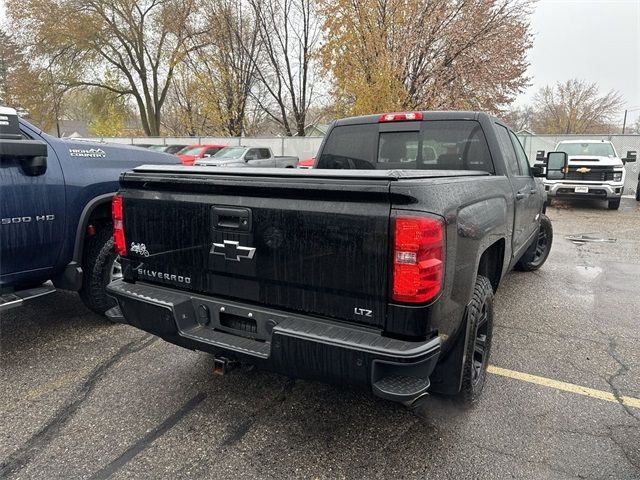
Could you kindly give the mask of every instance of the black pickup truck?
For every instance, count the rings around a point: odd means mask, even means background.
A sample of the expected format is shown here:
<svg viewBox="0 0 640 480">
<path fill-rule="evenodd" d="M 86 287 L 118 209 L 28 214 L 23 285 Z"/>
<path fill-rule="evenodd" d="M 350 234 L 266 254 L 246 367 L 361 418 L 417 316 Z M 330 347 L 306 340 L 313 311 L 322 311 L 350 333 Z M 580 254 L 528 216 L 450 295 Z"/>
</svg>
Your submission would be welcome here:
<svg viewBox="0 0 640 480">
<path fill-rule="evenodd" d="M 334 123 L 324 139 L 313 170 L 213 169 L 202 167 L 144 166 L 121 174 L 119 193 L 113 204 L 114 236 L 124 275 L 107 288 L 119 304 L 107 313 L 112 320 L 130 324 L 180 346 L 214 353 L 216 369 L 222 372 L 237 362 L 247 362 L 288 375 L 361 386 L 386 399 L 411 403 L 429 391 L 457 395 L 464 403 L 473 404 L 482 390 L 491 346 L 494 294 L 508 269 L 536 270 L 546 261 L 552 243 L 552 228 L 545 212 L 545 192 L 536 176 L 562 179 L 567 166 L 566 153 L 551 152 L 546 165 L 531 167 L 516 136 L 496 118 L 476 112 L 409 112 L 343 119 Z"/>
</svg>

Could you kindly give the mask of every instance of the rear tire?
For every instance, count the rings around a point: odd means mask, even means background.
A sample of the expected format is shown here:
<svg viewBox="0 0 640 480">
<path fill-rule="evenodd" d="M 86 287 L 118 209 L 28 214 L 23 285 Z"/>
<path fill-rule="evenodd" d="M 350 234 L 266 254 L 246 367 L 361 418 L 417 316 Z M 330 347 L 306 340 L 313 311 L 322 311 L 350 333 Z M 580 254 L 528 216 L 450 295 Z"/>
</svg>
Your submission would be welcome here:
<svg viewBox="0 0 640 480">
<path fill-rule="evenodd" d="M 618 199 L 610 200 L 608 202 L 608 209 L 611 210 L 618 210 L 620 206 L 621 199 L 619 197 Z"/>
<path fill-rule="evenodd" d="M 541 218 L 540 228 L 538 233 L 538 237 L 519 261 L 515 264 L 515 269 L 522 271 L 533 271 L 539 269 L 546 261 L 551 249 L 553 238 L 553 229 L 550 219 L 542 213 Z"/>
<path fill-rule="evenodd" d="M 467 342 L 462 373 L 462 387 L 456 399 L 464 406 L 470 407 L 476 404 L 484 388 L 491 347 L 493 322 L 493 288 L 488 278 L 478 275 L 475 284 L 472 298 L 467 311 L 467 324 L 470 337 Z"/>
<path fill-rule="evenodd" d="M 637 201 L 640 201 L 640 181 L 639 179 L 636 189 L 636 193 L 635 197 Z"/>
<path fill-rule="evenodd" d="M 83 283 L 79 293 L 81 299 L 87 308 L 98 314 L 103 315 L 109 309 L 116 305 L 116 301 L 106 295 L 106 287 L 112 279 L 114 268 L 114 263 L 117 257 L 114 248 L 111 224 L 107 224 L 97 232 L 97 234 L 88 240 L 85 248 L 85 252 L 83 264 Z"/>
</svg>

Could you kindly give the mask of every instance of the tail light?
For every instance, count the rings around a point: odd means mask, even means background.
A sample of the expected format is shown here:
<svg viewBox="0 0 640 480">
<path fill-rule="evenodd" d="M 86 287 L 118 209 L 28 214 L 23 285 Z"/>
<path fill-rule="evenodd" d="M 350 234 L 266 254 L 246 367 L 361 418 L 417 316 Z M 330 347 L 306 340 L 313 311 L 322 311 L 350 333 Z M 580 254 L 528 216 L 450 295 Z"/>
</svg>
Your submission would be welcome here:
<svg viewBox="0 0 640 480">
<path fill-rule="evenodd" d="M 395 221 L 395 235 L 394 242 L 392 300 L 411 303 L 423 303 L 435 298 L 441 290 L 443 275 L 444 245 L 444 226 L 441 220 L 429 217 L 407 216 L 396 216 Z"/>
<path fill-rule="evenodd" d="M 398 121 L 417 121 L 422 120 L 423 117 L 422 112 L 400 112 L 396 113 L 388 113 L 380 115 L 379 119 L 379 123 Z"/>
<path fill-rule="evenodd" d="M 116 253 L 124 257 L 127 253 L 124 231 L 123 218 L 123 197 L 117 194 L 113 197 L 112 204 L 113 234 Z"/>
</svg>

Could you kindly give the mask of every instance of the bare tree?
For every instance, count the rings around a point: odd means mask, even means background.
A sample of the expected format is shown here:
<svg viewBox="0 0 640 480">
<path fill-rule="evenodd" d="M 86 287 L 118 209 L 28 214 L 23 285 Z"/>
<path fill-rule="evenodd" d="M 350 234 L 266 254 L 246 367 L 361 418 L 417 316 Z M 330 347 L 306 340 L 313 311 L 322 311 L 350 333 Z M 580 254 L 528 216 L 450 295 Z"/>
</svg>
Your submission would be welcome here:
<svg viewBox="0 0 640 480">
<path fill-rule="evenodd" d="M 63 61 L 67 51 L 63 50 L 42 56 L 36 61 L 26 55 L 21 45 L 11 36 L 0 30 L 0 104 L 15 107 L 23 115 L 27 116 L 45 130 L 54 129 L 60 134 L 59 121 L 64 117 L 65 97 L 69 89 L 68 82 L 70 78 L 74 78 L 77 67 L 72 61 Z"/>
<path fill-rule="evenodd" d="M 163 125 L 175 134 L 182 132 L 193 135 L 219 134 L 223 135 L 240 136 L 245 132 L 247 107 L 252 90 L 256 84 L 257 78 L 255 73 L 260 45 L 257 25 L 251 8 L 245 3 L 232 0 L 208 0 L 202 7 L 202 22 L 208 27 L 208 32 L 200 38 L 202 47 L 190 52 L 177 68 L 169 95 L 168 104 L 168 115 Z"/>
<path fill-rule="evenodd" d="M 617 116 L 620 112 L 624 103 L 620 94 L 612 90 L 604 94 L 600 93 L 596 83 L 589 83 L 583 80 L 573 79 L 563 82 L 559 82 L 554 86 L 546 86 L 539 90 L 534 99 L 536 111 L 534 127 L 537 133 L 577 134 L 590 133 L 608 133 Z"/>
<path fill-rule="evenodd" d="M 248 99 L 256 81 L 256 65 L 260 49 L 259 30 L 256 19 L 243 3 L 232 0 L 213 0 L 207 10 L 207 23 L 211 24 L 210 44 L 208 48 L 198 52 L 193 56 L 191 64 L 195 70 L 199 71 L 199 78 L 209 94 L 209 103 L 218 119 L 223 133 L 234 136 L 239 136 L 243 134 Z"/>
<path fill-rule="evenodd" d="M 518 107 L 511 107 L 505 111 L 499 116 L 516 132 L 526 129 L 531 131 L 535 116 L 535 112 L 532 106 L 528 105 Z"/>
<path fill-rule="evenodd" d="M 131 96 L 136 103 L 144 131 L 148 135 L 159 135 L 162 107 L 166 99 L 175 68 L 188 52 L 200 46 L 191 42 L 196 34 L 193 24 L 193 15 L 196 11 L 196 0 L 8 0 L 7 5 L 10 16 L 21 28 L 35 55 L 45 55 L 49 52 L 65 51 L 84 67 L 72 86 L 89 86 L 102 88 L 117 94 Z"/>
<path fill-rule="evenodd" d="M 177 66 L 171 82 L 171 87 L 168 93 L 162 125 L 171 135 L 179 135 L 196 136 L 208 134 L 211 123 L 203 97 L 201 93 L 202 87 L 188 63 L 184 62 Z"/>
<path fill-rule="evenodd" d="M 320 32 L 314 9 L 314 2 L 310 0 L 248 0 L 254 12 L 258 27 L 259 38 L 261 45 L 261 56 L 256 59 L 256 74 L 261 83 L 268 92 L 275 105 L 275 110 L 255 96 L 254 101 L 259 102 L 268 116 L 281 125 L 286 135 L 305 136 L 306 117 L 314 97 L 314 73 L 315 65 L 314 54 L 320 38 Z"/>
<path fill-rule="evenodd" d="M 13 40 L 9 34 L 0 28 L 0 104 L 8 105 L 11 94 L 11 87 L 9 82 L 14 80 L 16 72 L 25 65 L 26 62 L 18 45 Z"/>
</svg>

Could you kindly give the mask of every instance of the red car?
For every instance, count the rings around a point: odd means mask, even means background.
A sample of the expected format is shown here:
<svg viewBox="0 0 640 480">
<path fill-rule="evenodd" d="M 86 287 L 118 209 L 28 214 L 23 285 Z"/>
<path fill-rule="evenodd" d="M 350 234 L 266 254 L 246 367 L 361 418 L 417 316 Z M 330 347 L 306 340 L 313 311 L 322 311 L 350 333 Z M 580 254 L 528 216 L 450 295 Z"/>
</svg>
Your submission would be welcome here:
<svg viewBox="0 0 640 480">
<path fill-rule="evenodd" d="M 315 157 L 309 159 L 301 160 L 298 163 L 298 168 L 308 169 L 313 168 L 315 161 Z"/>
<path fill-rule="evenodd" d="M 176 154 L 183 165 L 191 166 L 194 164 L 195 160 L 213 156 L 220 150 L 226 147 L 226 145 L 218 144 L 207 144 L 203 145 L 191 145 L 187 146 L 178 152 Z"/>
</svg>

